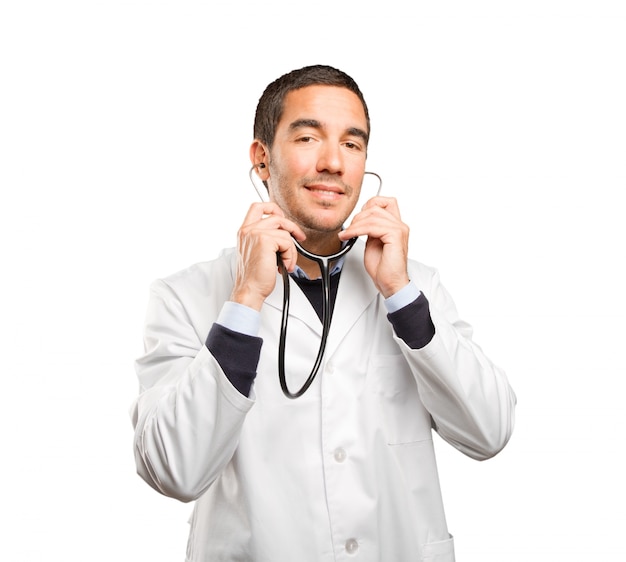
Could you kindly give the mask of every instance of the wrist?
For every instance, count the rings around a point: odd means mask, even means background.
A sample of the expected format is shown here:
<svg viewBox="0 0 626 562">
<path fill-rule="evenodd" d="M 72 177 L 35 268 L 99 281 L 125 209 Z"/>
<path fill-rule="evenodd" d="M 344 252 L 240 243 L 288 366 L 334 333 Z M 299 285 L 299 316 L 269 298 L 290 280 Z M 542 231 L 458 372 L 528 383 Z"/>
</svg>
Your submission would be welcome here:
<svg viewBox="0 0 626 562">
<path fill-rule="evenodd" d="M 386 300 L 391 297 L 406 287 L 410 282 L 408 275 L 397 279 L 395 279 L 388 283 L 379 286 L 379 291 Z"/>
<path fill-rule="evenodd" d="M 389 297 L 384 299 L 384 303 L 388 313 L 393 313 L 397 311 L 416 300 L 421 294 L 420 289 L 416 286 L 414 282 L 410 281 L 407 285 Z"/>
<path fill-rule="evenodd" d="M 229 300 L 241 305 L 246 306 L 256 311 L 260 311 L 264 302 L 265 298 L 257 293 L 246 289 L 234 289 Z"/>
</svg>

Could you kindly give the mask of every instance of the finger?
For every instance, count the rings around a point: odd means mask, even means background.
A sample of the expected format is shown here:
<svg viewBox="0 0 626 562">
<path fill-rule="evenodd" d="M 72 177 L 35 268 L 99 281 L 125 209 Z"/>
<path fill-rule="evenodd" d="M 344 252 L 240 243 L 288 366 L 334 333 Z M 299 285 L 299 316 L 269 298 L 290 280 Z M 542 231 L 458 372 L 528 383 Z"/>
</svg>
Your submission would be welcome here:
<svg viewBox="0 0 626 562">
<path fill-rule="evenodd" d="M 294 271 L 297 264 L 297 258 L 298 254 L 294 244 L 292 243 L 290 248 L 278 253 L 279 256 L 286 270 L 290 273 Z"/>
<path fill-rule="evenodd" d="M 281 208 L 273 202 L 264 202 L 260 203 L 254 203 L 250 207 L 242 225 L 242 229 L 252 226 L 261 226 L 266 229 L 278 229 L 285 230 L 299 241 L 305 240 L 306 236 L 300 227 L 292 221 L 286 218 Z"/>
<path fill-rule="evenodd" d="M 366 202 L 362 208 L 362 210 L 368 210 L 376 207 L 387 210 L 389 212 L 398 219 L 401 219 L 400 212 L 398 202 L 396 198 L 390 197 L 377 196 L 370 199 Z"/>
<path fill-rule="evenodd" d="M 274 251 L 279 257 L 285 267 L 290 273 L 293 272 L 297 264 L 299 254 L 295 244 L 293 235 L 291 235 L 285 230 L 275 230 L 273 236 L 275 247 Z"/>
<path fill-rule="evenodd" d="M 340 239 L 344 240 L 352 237 L 366 235 L 378 238 L 387 237 L 396 232 L 401 232 L 406 229 L 406 225 L 394 214 L 387 209 L 373 204 L 370 208 L 360 212 L 353 219 L 350 225 L 340 233 Z"/>
<path fill-rule="evenodd" d="M 404 229 L 401 223 L 394 222 L 366 221 L 362 221 L 350 225 L 349 227 L 340 232 L 339 236 L 341 240 L 346 240 L 354 237 L 365 236 L 390 241 L 397 236 L 403 234 Z"/>
<path fill-rule="evenodd" d="M 260 203 L 253 203 L 250 207 L 243 222 L 242 226 L 252 224 L 260 220 L 265 216 L 276 216 L 285 217 L 282 209 L 272 202 L 264 202 Z"/>
<path fill-rule="evenodd" d="M 306 235 L 298 225 L 292 221 L 286 218 L 280 217 L 268 216 L 260 221 L 260 226 L 271 229 L 273 228 L 287 232 L 292 236 L 299 241 L 303 241 L 306 239 Z"/>
<path fill-rule="evenodd" d="M 266 256 L 272 255 L 275 264 L 275 256 L 278 255 L 288 271 L 292 272 L 295 268 L 298 257 L 298 253 L 293 239 L 298 235 L 298 229 L 296 225 L 286 219 L 271 216 L 239 230 L 241 235 L 251 241 L 251 246 L 257 254 L 266 253 Z M 292 233 L 288 229 L 291 225 L 296 226 L 296 232 Z"/>
</svg>

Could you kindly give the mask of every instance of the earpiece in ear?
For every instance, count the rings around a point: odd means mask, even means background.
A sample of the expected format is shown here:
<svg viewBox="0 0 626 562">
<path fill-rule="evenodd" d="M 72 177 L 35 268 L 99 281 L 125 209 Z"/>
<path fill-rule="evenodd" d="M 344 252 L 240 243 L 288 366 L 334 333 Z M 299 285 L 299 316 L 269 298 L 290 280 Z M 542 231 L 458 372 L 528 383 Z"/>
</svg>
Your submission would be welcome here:
<svg viewBox="0 0 626 562">
<path fill-rule="evenodd" d="M 257 164 L 257 167 L 261 169 L 265 168 L 266 167 L 264 163 L 260 162 L 262 163 Z"/>
</svg>

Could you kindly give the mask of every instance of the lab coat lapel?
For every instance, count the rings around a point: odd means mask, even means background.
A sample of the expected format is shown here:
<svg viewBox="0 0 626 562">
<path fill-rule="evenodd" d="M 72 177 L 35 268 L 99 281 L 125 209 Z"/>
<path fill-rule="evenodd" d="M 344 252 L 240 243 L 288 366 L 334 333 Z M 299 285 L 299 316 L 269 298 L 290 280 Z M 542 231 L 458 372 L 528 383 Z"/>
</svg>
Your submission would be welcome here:
<svg viewBox="0 0 626 562">
<path fill-rule="evenodd" d="M 327 357 L 330 357 L 347 333 L 357 321 L 376 296 L 378 292 L 364 266 L 364 242 L 359 240 L 345 258 L 339 283 L 327 346 Z"/>
<path fill-rule="evenodd" d="M 378 293 L 364 266 L 364 242 L 359 240 L 345 257 L 338 289 L 327 347 L 327 354 L 331 354 L 349 330 Z M 290 279 L 290 317 L 296 318 L 303 322 L 317 334 L 321 336 L 322 330 L 322 323 L 307 298 L 294 281 Z M 268 305 L 282 311 L 283 305 L 283 282 L 280 273 L 276 279 L 276 284 L 273 291 L 264 302 Z"/>
<path fill-rule="evenodd" d="M 317 334 L 321 336 L 322 330 L 322 324 L 313 307 L 304 294 L 294 281 L 290 278 L 290 296 L 289 319 L 296 318 L 303 322 L 312 330 Z M 267 297 L 265 303 L 281 312 L 283 308 L 283 281 L 282 276 L 278 274 L 273 292 Z"/>
</svg>

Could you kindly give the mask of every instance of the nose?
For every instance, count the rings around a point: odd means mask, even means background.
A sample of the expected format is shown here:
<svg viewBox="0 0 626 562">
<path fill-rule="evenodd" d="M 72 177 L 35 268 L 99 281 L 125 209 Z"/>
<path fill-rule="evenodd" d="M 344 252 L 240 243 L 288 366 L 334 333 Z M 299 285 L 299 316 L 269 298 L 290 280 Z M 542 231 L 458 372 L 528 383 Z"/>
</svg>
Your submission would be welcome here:
<svg viewBox="0 0 626 562">
<path fill-rule="evenodd" d="M 326 172 L 332 174 L 342 175 L 344 171 L 344 163 L 343 156 L 341 152 L 341 146 L 337 143 L 325 142 L 321 148 L 318 156 L 317 167 L 317 172 Z"/>
</svg>

